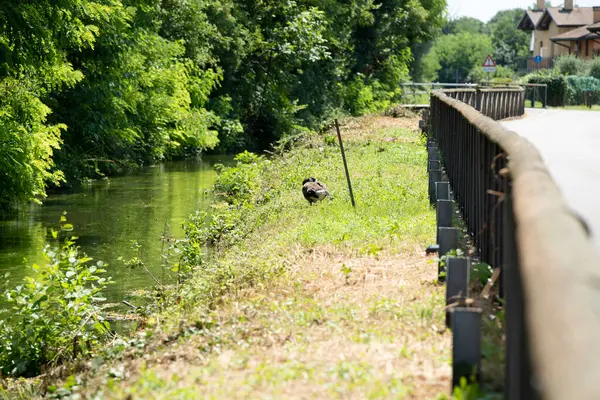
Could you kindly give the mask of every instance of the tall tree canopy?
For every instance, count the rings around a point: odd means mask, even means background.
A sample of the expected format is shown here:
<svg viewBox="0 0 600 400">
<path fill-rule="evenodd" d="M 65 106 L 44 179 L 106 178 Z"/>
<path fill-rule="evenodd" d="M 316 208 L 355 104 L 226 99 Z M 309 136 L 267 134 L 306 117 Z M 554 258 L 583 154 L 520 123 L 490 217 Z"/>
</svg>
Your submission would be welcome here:
<svg viewBox="0 0 600 400">
<path fill-rule="evenodd" d="M 428 52 L 423 56 L 421 75 L 422 79 L 435 80 L 443 82 L 457 82 L 476 81 L 485 78 L 487 74 L 482 73 L 481 65 L 488 54 L 492 54 L 498 66 L 498 70 L 494 77 L 512 77 L 519 66 L 519 62 L 528 57 L 531 35 L 516 28 L 524 13 L 524 9 L 501 10 L 486 24 L 476 19 L 468 17 L 447 21 L 442 30 L 444 35 L 438 37 L 431 45 Z"/>
<path fill-rule="evenodd" d="M 519 60 L 525 58 L 529 55 L 529 50 L 531 39 L 531 34 L 520 30 L 516 28 L 524 13 L 524 9 L 511 9 L 513 10 L 500 11 L 489 21 L 488 25 L 491 32 L 492 42 L 494 49 L 495 60 L 499 64 L 515 70 L 517 69 Z"/>
<path fill-rule="evenodd" d="M 47 186 L 90 177 L 174 157 L 184 157 L 217 147 L 220 151 L 264 148 L 277 139 L 306 127 L 315 128 L 328 116 L 340 111 L 360 113 L 385 105 L 398 94 L 397 82 L 408 77 L 413 56 L 410 49 L 433 38 L 444 23 L 445 0 L 281 0 L 268 1 L 232 0 L 42 0 L 38 1 L 6 0 L 0 2 L 0 193 L 0 210 L 15 202 L 43 198 Z"/>
<path fill-rule="evenodd" d="M 473 69 L 479 68 L 486 56 L 493 51 L 491 38 L 487 35 L 473 33 L 463 32 L 458 34 L 446 35 L 441 37 L 436 40 L 431 50 L 425 57 L 424 62 L 425 76 L 431 80 L 436 80 L 440 82 L 463 82 L 467 81 Z"/>
</svg>

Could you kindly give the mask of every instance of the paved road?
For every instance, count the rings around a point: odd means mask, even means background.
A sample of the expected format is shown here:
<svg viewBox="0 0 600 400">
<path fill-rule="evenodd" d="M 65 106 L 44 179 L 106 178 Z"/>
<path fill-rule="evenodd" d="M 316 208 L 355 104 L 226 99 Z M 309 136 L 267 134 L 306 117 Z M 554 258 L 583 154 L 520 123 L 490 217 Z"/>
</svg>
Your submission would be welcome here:
<svg viewBox="0 0 600 400">
<path fill-rule="evenodd" d="M 586 111 L 526 109 L 526 115 L 523 119 L 501 122 L 504 126 L 526 138 L 534 144 L 541 153 L 554 179 L 563 192 L 566 200 L 588 223 L 592 232 L 596 247 L 600 252 L 600 112 Z"/>
</svg>

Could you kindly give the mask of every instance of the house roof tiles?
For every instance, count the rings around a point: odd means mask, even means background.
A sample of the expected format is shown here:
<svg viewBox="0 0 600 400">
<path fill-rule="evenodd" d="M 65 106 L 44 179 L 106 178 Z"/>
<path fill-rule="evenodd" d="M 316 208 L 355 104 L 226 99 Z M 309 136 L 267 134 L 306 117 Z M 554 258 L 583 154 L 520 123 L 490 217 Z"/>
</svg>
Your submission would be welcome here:
<svg viewBox="0 0 600 400">
<path fill-rule="evenodd" d="M 590 32 L 588 29 L 589 26 L 583 26 L 555 36 L 550 39 L 555 42 L 562 41 L 572 41 L 586 39 L 595 39 L 600 38 L 600 35 Z"/>
<path fill-rule="evenodd" d="M 571 10 L 566 10 L 561 7 L 547 7 L 536 25 L 536 29 L 547 29 L 550 22 L 552 20 L 560 27 L 580 26 L 589 25 L 594 23 L 594 11 L 593 7 L 576 7 Z"/>
</svg>

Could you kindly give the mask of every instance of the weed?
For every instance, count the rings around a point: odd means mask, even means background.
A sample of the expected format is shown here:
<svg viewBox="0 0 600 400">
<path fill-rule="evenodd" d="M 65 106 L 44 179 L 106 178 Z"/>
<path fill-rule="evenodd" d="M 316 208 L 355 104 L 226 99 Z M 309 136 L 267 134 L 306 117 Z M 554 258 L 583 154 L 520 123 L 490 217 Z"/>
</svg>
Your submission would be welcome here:
<svg viewBox="0 0 600 400">
<path fill-rule="evenodd" d="M 61 216 L 61 230 L 50 232 L 54 242 L 45 246 L 44 253 L 47 260 L 45 265 L 32 265 L 32 276 L 26 277 L 24 283 L 4 293 L 5 308 L 1 310 L 0 331 L 0 342 L 6 344 L 0 348 L 0 369 L 2 374 L 12 376 L 36 376 L 47 366 L 76 358 L 78 355 L 89 354 L 97 345 L 100 338 L 110 332 L 110 326 L 104 319 L 99 305 L 104 299 L 100 293 L 112 282 L 111 278 L 101 277 L 105 270 L 105 264 L 99 261 L 95 264 L 91 264 L 92 259 L 83 254 L 75 244 L 76 237 L 66 237 L 61 245 L 58 240 L 59 234 L 63 235 L 73 230 L 73 226 L 67 223 L 65 215 Z"/>
</svg>

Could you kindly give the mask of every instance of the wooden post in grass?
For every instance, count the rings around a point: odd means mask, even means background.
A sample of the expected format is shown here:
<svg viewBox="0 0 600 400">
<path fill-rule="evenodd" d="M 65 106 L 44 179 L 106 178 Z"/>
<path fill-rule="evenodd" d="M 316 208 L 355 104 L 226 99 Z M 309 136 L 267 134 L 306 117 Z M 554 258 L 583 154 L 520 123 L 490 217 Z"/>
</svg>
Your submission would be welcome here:
<svg viewBox="0 0 600 400">
<path fill-rule="evenodd" d="M 351 182 L 348 169 L 346 160 L 345 153 L 342 140 L 341 135 L 339 124 L 337 119 L 335 119 L 335 123 L 339 142 L 342 156 L 348 185 L 351 199 L 352 206 L 356 208 L 355 200 L 353 194 Z"/>
</svg>

